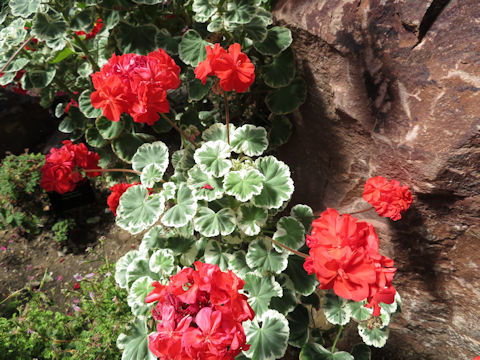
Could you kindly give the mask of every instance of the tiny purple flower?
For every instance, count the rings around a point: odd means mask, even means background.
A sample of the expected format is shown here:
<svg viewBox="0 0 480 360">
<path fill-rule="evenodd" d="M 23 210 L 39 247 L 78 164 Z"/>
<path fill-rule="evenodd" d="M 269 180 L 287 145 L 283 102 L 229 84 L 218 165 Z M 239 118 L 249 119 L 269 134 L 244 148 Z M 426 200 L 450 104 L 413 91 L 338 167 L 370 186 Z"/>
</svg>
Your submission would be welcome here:
<svg viewBox="0 0 480 360">
<path fill-rule="evenodd" d="M 108 271 L 105 275 L 106 278 L 111 276 L 112 275 L 110 271 Z"/>
<path fill-rule="evenodd" d="M 76 273 L 77 274 L 73 275 L 74 279 L 78 282 L 80 282 L 84 279 L 83 278 L 80 274 Z"/>
<path fill-rule="evenodd" d="M 28 277 L 30 281 L 34 279 L 36 277 L 34 276 L 30 276 Z"/>
<path fill-rule="evenodd" d="M 75 304 L 78 304 L 79 302 L 79 300 L 78 299 L 74 299 L 71 301 Z"/>
<path fill-rule="evenodd" d="M 73 310 L 76 312 L 81 312 L 82 311 L 80 307 L 76 305 L 73 305 Z"/>
<path fill-rule="evenodd" d="M 90 279 L 95 276 L 95 273 L 88 273 L 90 274 L 86 274 L 85 277 L 86 279 Z"/>
<path fill-rule="evenodd" d="M 27 264 L 26 270 L 29 271 L 33 268 L 33 265 L 29 264 L 28 266 Z"/>
<path fill-rule="evenodd" d="M 115 295 L 112 299 L 113 302 L 116 302 L 117 301 L 117 297 Z"/>
<path fill-rule="evenodd" d="M 93 292 L 91 291 L 90 290 L 89 295 L 92 301 L 94 301 L 94 297 L 95 297 Z"/>
</svg>

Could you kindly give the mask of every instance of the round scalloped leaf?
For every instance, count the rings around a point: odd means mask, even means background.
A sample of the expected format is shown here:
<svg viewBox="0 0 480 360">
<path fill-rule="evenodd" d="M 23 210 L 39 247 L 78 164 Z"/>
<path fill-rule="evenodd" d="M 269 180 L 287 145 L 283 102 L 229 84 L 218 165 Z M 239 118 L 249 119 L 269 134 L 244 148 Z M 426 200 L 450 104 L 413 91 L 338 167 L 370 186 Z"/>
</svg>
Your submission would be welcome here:
<svg viewBox="0 0 480 360">
<path fill-rule="evenodd" d="M 311 225 L 311 224 L 314 219 L 313 211 L 308 205 L 298 204 L 292 208 L 290 212 L 291 216 L 298 220 L 298 221 L 302 223 L 306 232 L 309 232 Z"/>
<path fill-rule="evenodd" d="M 382 329 L 376 328 L 368 329 L 367 324 L 362 322 L 358 324 L 358 332 L 362 339 L 366 345 L 373 346 L 379 348 L 383 347 L 385 345 L 389 335 L 389 329 L 387 328 Z"/>
<path fill-rule="evenodd" d="M 271 298 L 276 296 L 281 297 L 283 293 L 280 284 L 278 284 L 273 276 L 262 276 L 256 273 L 247 273 L 244 279 L 245 281 L 244 290 L 248 295 L 248 302 L 257 316 L 260 316 L 269 309 L 269 306 Z"/>
<path fill-rule="evenodd" d="M 292 37 L 291 32 L 288 28 L 276 26 L 269 29 L 268 30 L 266 38 L 261 42 L 255 42 L 254 46 L 261 54 L 266 55 L 275 55 L 283 51 L 289 47 L 292 42 Z"/>
<path fill-rule="evenodd" d="M 208 22 L 207 29 L 210 32 L 219 32 L 223 30 L 224 26 L 223 16 L 222 18 L 221 15 L 217 13 L 218 14 L 213 15 L 210 21 Z"/>
<path fill-rule="evenodd" d="M 281 207 L 284 201 L 289 200 L 294 190 L 293 181 L 290 176 L 290 170 L 286 164 L 272 156 L 269 156 L 257 159 L 255 162 L 257 168 L 265 177 L 265 182 L 262 190 L 260 194 L 253 197 L 253 203 L 257 206 L 263 207 L 269 209 Z"/>
<path fill-rule="evenodd" d="M 300 348 L 307 342 L 309 335 L 309 313 L 307 309 L 303 305 L 299 304 L 295 308 L 287 317 L 289 325 L 290 333 L 288 343 L 295 347 Z"/>
<path fill-rule="evenodd" d="M 148 276 L 156 280 L 158 279 L 158 275 L 152 272 L 151 272 L 148 261 L 146 258 L 141 257 L 137 257 L 128 265 L 126 273 L 127 284 L 129 291 L 133 283 L 138 279 L 145 276 Z"/>
<path fill-rule="evenodd" d="M 258 156 L 262 154 L 268 147 L 267 133 L 264 127 L 258 127 L 248 124 L 246 124 L 241 127 L 236 129 L 231 136 L 231 140 L 230 144 L 233 150 L 238 153 L 242 153 L 248 156 Z"/>
<path fill-rule="evenodd" d="M 360 343 L 353 346 L 351 353 L 355 360 L 371 360 L 371 352 L 370 348 L 367 345 Z"/>
<path fill-rule="evenodd" d="M 303 225 L 293 217 L 282 217 L 277 224 L 277 229 L 273 236 L 273 239 L 295 250 L 300 248 L 305 242 L 305 231 Z M 274 245 L 275 248 L 280 251 L 284 251 L 278 245 Z"/>
<path fill-rule="evenodd" d="M 223 272 L 228 268 L 229 258 L 228 254 L 222 252 L 222 247 L 220 243 L 214 240 L 209 240 L 205 248 L 205 251 L 204 255 L 206 263 L 218 265 Z"/>
<path fill-rule="evenodd" d="M 246 255 L 245 251 L 241 250 L 233 253 L 231 257 L 229 259 L 229 269 L 231 269 L 236 274 L 243 279 L 246 273 L 250 272 L 253 270 L 247 265 L 246 260 Z"/>
<path fill-rule="evenodd" d="M 162 218 L 162 223 L 166 226 L 173 227 L 177 228 L 185 226 L 194 216 L 196 212 L 197 208 L 197 201 L 192 192 L 186 185 L 185 183 L 181 183 L 177 192 L 177 204 L 172 207 L 166 212 Z"/>
<path fill-rule="evenodd" d="M 293 126 L 290 120 L 286 116 L 282 115 L 278 115 L 272 114 L 271 118 L 271 127 L 268 134 L 268 139 L 270 147 L 273 148 L 280 146 L 288 142 L 291 135 Z"/>
<path fill-rule="evenodd" d="M 148 309 L 145 302 L 145 297 L 149 295 L 154 289 L 153 284 L 154 280 L 148 276 L 143 276 L 134 281 L 129 291 L 127 299 L 129 306 L 133 308 L 135 304 L 140 307 L 144 306 Z"/>
<path fill-rule="evenodd" d="M 270 308 L 274 309 L 285 315 L 292 311 L 298 303 L 295 291 L 288 288 L 282 287 L 283 293 L 281 297 L 272 297 L 270 304 Z"/>
<path fill-rule="evenodd" d="M 204 143 L 201 147 L 196 150 L 194 156 L 195 161 L 200 167 L 204 171 L 216 177 L 224 176 L 229 171 L 232 166 L 232 161 L 225 159 L 230 156 L 231 150 L 229 145 L 223 141 L 218 140 Z"/>
<path fill-rule="evenodd" d="M 245 24 L 251 21 L 251 20 L 255 14 L 256 7 L 255 4 L 255 0 L 232 0 L 227 3 L 227 11 L 224 17 L 225 22 L 229 23 L 240 24 Z"/>
<path fill-rule="evenodd" d="M 130 186 L 120 198 L 119 204 L 117 211 L 116 223 L 123 229 L 128 231 L 133 234 L 136 234 L 144 230 L 153 225 L 157 221 L 164 210 L 165 205 L 163 195 L 155 194 L 149 196 L 147 187 L 141 185 Z"/>
<path fill-rule="evenodd" d="M 99 148 L 99 147 L 103 147 L 106 143 L 106 141 L 101 135 L 96 128 L 88 128 L 85 133 L 85 138 L 87 143 L 91 146 Z"/>
<path fill-rule="evenodd" d="M 126 272 L 129 265 L 138 257 L 144 257 L 144 254 L 136 250 L 132 250 L 127 253 L 118 260 L 116 264 L 115 271 L 115 279 L 117 284 L 123 289 L 127 289 L 127 285 Z"/>
<path fill-rule="evenodd" d="M 40 4 L 40 0 L 10 0 L 8 3 L 11 9 L 11 12 L 13 16 L 20 16 L 25 18 L 28 17 L 35 12 Z"/>
<path fill-rule="evenodd" d="M 70 133 L 77 129 L 84 129 L 86 126 L 87 120 L 84 116 L 79 110 L 79 109 L 75 107 L 71 107 L 68 116 L 66 116 L 58 126 L 59 131 L 66 133 Z"/>
<path fill-rule="evenodd" d="M 278 359 L 283 357 L 287 348 L 289 335 L 289 329 L 288 322 L 285 316 L 274 310 L 270 309 L 261 316 L 256 315 L 253 320 L 244 322 L 243 325 L 247 339 L 247 343 L 251 345 L 250 350 L 243 352 L 248 358 L 254 359 L 271 360 Z"/>
<path fill-rule="evenodd" d="M 91 101 L 90 94 L 92 93 L 88 90 L 84 90 L 79 97 L 78 102 L 80 111 L 88 118 L 96 118 L 102 115 L 102 110 L 101 108 L 97 109 L 92 106 Z"/>
<path fill-rule="evenodd" d="M 165 239 L 166 233 L 164 229 L 161 225 L 158 225 L 153 227 L 144 235 L 141 243 L 139 248 L 140 250 L 144 249 L 146 250 L 163 248 L 165 245 Z"/>
<path fill-rule="evenodd" d="M 265 181 L 265 177 L 256 169 L 242 169 L 238 171 L 232 171 L 228 173 L 225 177 L 223 181 L 223 185 L 226 194 L 233 196 L 238 200 L 242 202 L 245 202 L 251 199 L 255 195 L 259 195 L 263 187 L 263 182 Z"/>
<path fill-rule="evenodd" d="M 132 159 L 136 152 L 139 147 L 145 143 L 145 138 L 141 137 L 137 134 L 133 134 L 127 132 L 122 134 L 117 138 L 113 140 L 111 144 L 113 152 L 122 160 L 128 163 L 132 163 Z"/>
<path fill-rule="evenodd" d="M 57 39 L 62 37 L 65 33 L 67 29 L 67 25 L 60 15 L 49 15 L 42 13 L 37 13 L 33 19 L 32 24 L 32 29 L 31 34 L 39 40 L 43 41 Z"/>
<path fill-rule="evenodd" d="M 302 77 L 297 77 L 288 85 L 284 87 L 276 89 L 270 92 L 267 96 L 265 100 L 268 107 L 273 113 L 278 114 L 287 114 L 292 112 L 305 102 L 307 93 L 305 82 Z"/>
<path fill-rule="evenodd" d="M 206 47 L 208 44 L 208 42 L 204 40 L 198 32 L 190 28 L 183 36 L 181 41 L 179 45 L 179 56 L 182 61 L 188 65 L 195 67 L 202 61 L 206 59 Z"/>
<path fill-rule="evenodd" d="M 149 266 L 151 271 L 159 274 L 163 278 L 165 279 L 173 273 L 175 269 L 174 262 L 175 261 L 173 251 L 169 249 L 160 249 L 155 251 L 150 258 L 149 262 Z"/>
<path fill-rule="evenodd" d="M 89 7 L 75 14 L 72 18 L 70 24 L 70 28 L 75 31 L 82 31 L 88 34 L 93 29 L 96 18 L 96 15 L 94 9 Z"/>
<path fill-rule="evenodd" d="M 350 354 L 346 352 L 342 351 L 333 353 L 333 354 L 322 346 L 316 343 L 306 343 L 302 348 L 299 358 L 303 360 L 354 360 L 354 357 Z"/>
<path fill-rule="evenodd" d="M 120 49 L 122 53 L 135 53 L 141 55 L 145 55 L 157 49 L 155 40 L 159 30 L 155 25 L 147 24 L 135 26 L 121 20 L 115 29 L 119 30 L 115 32 L 116 36 L 115 36 L 118 48 Z"/>
<path fill-rule="evenodd" d="M 287 268 L 285 272 L 290 278 L 292 281 L 294 289 L 302 295 L 307 296 L 314 292 L 318 282 L 314 274 L 308 275 L 304 268 L 303 269 L 304 259 L 297 256 L 290 256 L 289 259 Z"/>
<path fill-rule="evenodd" d="M 350 321 L 351 315 L 349 307 L 347 305 L 347 300 L 339 297 L 333 294 L 326 294 L 326 301 L 323 308 L 326 318 L 330 323 L 338 325 L 345 325 Z"/>
<path fill-rule="evenodd" d="M 192 190 L 195 197 L 200 200 L 212 201 L 223 197 L 224 190 L 222 182 L 218 179 L 212 176 L 201 170 L 200 166 L 195 164 L 188 172 L 187 186 Z"/>
<path fill-rule="evenodd" d="M 167 200 L 174 199 L 176 192 L 176 188 L 177 190 L 176 184 L 172 182 L 165 182 L 167 183 L 163 183 L 162 188 L 163 189 L 162 193 L 166 201 Z"/>
<path fill-rule="evenodd" d="M 102 116 L 96 120 L 95 124 L 102 137 L 108 140 L 112 140 L 118 137 L 122 132 L 125 126 L 125 122 L 122 118 L 117 122 L 112 121 Z"/>
<path fill-rule="evenodd" d="M 244 233 L 249 236 L 253 236 L 259 233 L 261 229 L 261 227 L 265 225 L 268 215 L 268 213 L 265 209 L 259 208 L 250 204 L 243 204 L 239 206 L 237 213 L 237 225 L 240 230 Z"/>
<path fill-rule="evenodd" d="M 267 27 L 268 25 L 263 16 L 255 15 L 249 22 L 243 25 L 243 28 L 249 38 L 256 42 L 261 42 L 265 40 L 267 36 Z"/>
<path fill-rule="evenodd" d="M 358 322 L 367 320 L 370 316 L 371 315 L 371 311 L 367 308 L 365 306 L 365 301 L 356 302 L 354 301 L 349 301 L 347 305 L 348 309 L 348 311 L 353 319 Z"/>
<path fill-rule="evenodd" d="M 56 73 L 55 67 L 50 66 L 45 70 L 32 70 L 27 73 L 26 84 L 22 83 L 27 89 L 36 88 L 43 88 L 50 84 L 54 78 Z"/>
<path fill-rule="evenodd" d="M 192 5 L 192 9 L 195 13 L 194 17 L 196 21 L 202 23 L 206 22 L 217 12 L 219 0 L 194 0 Z"/>
<path fill-rule="evenodd" d="M 100 157 L 98 164 L 101 168 L 107 168 L 111 160 L 111 152 L 101 148 L 96 148 L 95 151 Z"/>
<path fill-rule="evenodd" d="M 272 242 L 263 238 L 258 238 L 249 244 L 248 250 L 246 256 L 246 261 L 249 267 L 257 270 L 262 273 L 266 273 L 268 272 L 277 274 L 283 271 L 287 267 L 288 261 L 288 254 L 285 252 L 278 253 L 272 246 Z"/>
<path fill-rule="evenodd" d="M 142 144 L 137 150 L 135 154 L 132 159 L 132 168 L 137 171 L 142 171 L 146 166 L 150 164 L 154 164 L 158 166 L 158 171 L 160 171 L 162 176 L 168 165 L 169 159 L 169 155 L 167 146 L 161 141 L 155 141 L 157 142 Z"/>
<path fill-rule="evenodd" d="M 221 211 L 215 212 L 207 207 L 203 206 L 199 208 L 194 220 L 194 227 L 197 232 L 206 237 L 213 237 L 219 235 L 225 236 L 230 234 L 234 231 L 235 227 L 235 222 L 236 220 L 234 210 L 226 208 L 219 210 Z"/>
<path fill-rule="evenodd" d="M 86 62 L 84 62 L 77 68 L 77 72 L 81 79 L 82 78 L 88 78 L 93 73 L 93 69 L 90 63 Z M 103 110 L 102 109 L 98 109 L 101 111 Z M 101 113 L 102 114 L 104 112 L 101 112 Z"/>
<path fill-rule="evenodd" d="M 221 140 L 225 142 L 227 142 L 227 138 L 226 125 L 221 123 L 215 123 L 207 129 L 202 133 L 202 139 L 205 141 L 212 141 Z M 233 124 L 229 124 L 229 132 L 231 137 L 236 128 Z"/>
<path fill-rule="evenodd" d="M 160 168 L 157 164 L 149 164 L 145 167 L 144 167 L 141 173 L 140 178 L 140 182 L 144 185 L 149 188 L 152 188 L 155 184 L 156 183 L 161 181 L 163 176 L 164 170 Z"/>
<path fill-rule="evenodd" d="M 196 78 L 191 80 L 187 83 L 188 94 L 190 99 L 194 101 L 198 101 L 204 98 L 208 93 L 213 83 L 213 82 L 210 77 L 207 80 L 205 86 L 200 80 Z"/>
<path fill-rule="evenodd" d="M 282 52 L 274 57 L 272 63 L 265 65 L 261 67 L 260 71 L 265 82 L 269 86 L 273 88 L 278 88 L 287 86 L 295 77 L 295 60 L 293 51 L 290 46 Z"/>
<path fill-rule="evenodd" d="M 133 325 L 128 331 L 129 335 L 123 333 L 118 336 L 116 344 L 119 349 L 123 350 L 122 360 L 138 359 L 147 360 L 155 360 L 158 358 L 152 354 L 148 348 L 149 342 L 149 337 L 148 330 L 145 318 L 135 318 Z"/>
</svg>

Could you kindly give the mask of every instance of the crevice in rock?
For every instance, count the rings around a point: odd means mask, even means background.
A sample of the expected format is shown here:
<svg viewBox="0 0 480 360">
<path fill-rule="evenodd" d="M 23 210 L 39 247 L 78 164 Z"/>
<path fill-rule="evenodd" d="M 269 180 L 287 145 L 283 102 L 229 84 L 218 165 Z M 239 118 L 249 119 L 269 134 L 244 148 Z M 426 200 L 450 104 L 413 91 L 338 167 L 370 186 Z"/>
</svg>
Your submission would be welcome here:
<svg viewBox="0 0 480 360">
<path fill-rule="evenodd" d="M 418 36 L 418 42 L 412 47 L 414 48 L 421 43 L 423 39 L 434 23 L 439 16 L 451 0 L 433 0 L 424 15 L 422 19 L 419 27 Z"/>
</svg>

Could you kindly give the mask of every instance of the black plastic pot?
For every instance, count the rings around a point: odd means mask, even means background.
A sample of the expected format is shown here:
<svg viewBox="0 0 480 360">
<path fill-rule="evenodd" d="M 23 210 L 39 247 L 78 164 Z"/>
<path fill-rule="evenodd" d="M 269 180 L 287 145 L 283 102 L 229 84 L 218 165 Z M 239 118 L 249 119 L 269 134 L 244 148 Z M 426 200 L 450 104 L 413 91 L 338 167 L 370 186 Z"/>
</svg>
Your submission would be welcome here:
<svg viewBox="0 0 480 360">
<path fill-rule="evenodd" d="M 79 183 L 73 191 L 61 194 L 55 192 L 51 192 L 47 193 L 49 197 L 52 207 L 53 211 L 59 214 L 82 207 L 96 203 L 95 202 L 95 194 L 93 189 L 88 179 L 86 179 Z"/>
</svg>

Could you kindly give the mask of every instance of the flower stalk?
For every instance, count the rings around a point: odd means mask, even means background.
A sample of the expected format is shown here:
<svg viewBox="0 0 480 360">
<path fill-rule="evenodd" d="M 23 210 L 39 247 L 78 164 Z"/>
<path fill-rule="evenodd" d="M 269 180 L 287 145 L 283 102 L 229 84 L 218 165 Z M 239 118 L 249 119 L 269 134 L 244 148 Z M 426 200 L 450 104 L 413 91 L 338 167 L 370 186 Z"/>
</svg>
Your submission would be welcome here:
<svg viewBox="0 0 480 360">
<path fill-rule="evenodd" d="M 180 135 L 186 139 L 188 141 L 196 148 L 200 147 L 195 143 L 195 141 L 186 135 L 184 131 L 177 126 L 179 125 L 176 124 L 164 114 L 162 113 L 160 113 L 161 117 L 163 117 L 176 131 L 180 133 Z"/>
<path fill-rule="evenodd" d="M 308 255 L 301 252 L 295 250 L 273 239 L 274 238 L 267 237 L 271 242 L 293 253 L 298 256 L 302 257 L 303 258 L 307 258 L 308 256 Z"/>
</svg>

